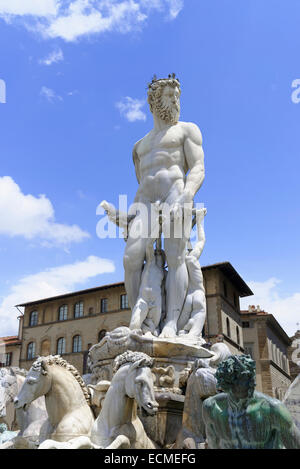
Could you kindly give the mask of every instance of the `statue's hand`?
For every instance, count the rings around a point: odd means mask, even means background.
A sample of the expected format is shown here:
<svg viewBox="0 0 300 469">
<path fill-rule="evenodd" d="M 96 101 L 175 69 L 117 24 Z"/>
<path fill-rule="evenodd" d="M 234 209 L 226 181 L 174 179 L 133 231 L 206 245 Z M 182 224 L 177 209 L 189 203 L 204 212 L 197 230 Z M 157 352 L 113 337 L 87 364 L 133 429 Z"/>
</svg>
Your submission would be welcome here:
<svg viewBox="0 0 300 469">
<path fill-rule="evenodd" d="M 170 217 L 171 221 L 175 221 L 181 219 L 183 215 L 183 206 L 179 203 L 176 202 L 171 208 L 170 213 Z"/>
<path fill-rule="evenodd" d="M 193 195 L 191 192 L 184 190 L 183 192 L 176 201 L 176 203 L 177 203 L 183 207 L 184 207 L 185 204 L 193 204 Z"/>
<path fill-rule="evenodd" d="M 183 217 L 183 214 L 191 216 L 192 214 L 193 198 L 191 193 L 186 191 L 184 191 L 176 200 L 170 210 L 171 220 L 174 219 L 174 220 L 179 219 Z"/>
<path fill-rule="evenodd" d="M 106 212 L 110 220 L 111 219 L 113 218 L 115 222 L 116 216 L 116 210 L 114 206 L 106 201 L 107 200 L 103 200 L 100 204 L 100 205 Z"/>
</svg>

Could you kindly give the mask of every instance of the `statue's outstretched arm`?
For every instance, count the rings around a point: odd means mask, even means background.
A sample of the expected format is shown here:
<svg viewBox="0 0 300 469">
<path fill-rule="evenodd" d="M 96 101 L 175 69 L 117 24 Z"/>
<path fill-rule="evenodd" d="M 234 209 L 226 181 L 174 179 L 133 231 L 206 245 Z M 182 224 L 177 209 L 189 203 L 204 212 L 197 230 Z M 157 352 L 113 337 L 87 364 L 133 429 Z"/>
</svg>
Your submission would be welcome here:
<svg viewBox="0 0 300 469">
<path fill-rule="evenodd" d="M 116 209 L 115 209 L 114 205 L 109 203 L 105 200 L 103 200 L 100 205 L 105 210 L 110 221 L 114 223 L 118 226 L 122 228 L 126 228 L 127 230 L 128 225 L 135 217 L 135 215 L 130 215 L 125 212 L 120 211 Z"/>
</svg>

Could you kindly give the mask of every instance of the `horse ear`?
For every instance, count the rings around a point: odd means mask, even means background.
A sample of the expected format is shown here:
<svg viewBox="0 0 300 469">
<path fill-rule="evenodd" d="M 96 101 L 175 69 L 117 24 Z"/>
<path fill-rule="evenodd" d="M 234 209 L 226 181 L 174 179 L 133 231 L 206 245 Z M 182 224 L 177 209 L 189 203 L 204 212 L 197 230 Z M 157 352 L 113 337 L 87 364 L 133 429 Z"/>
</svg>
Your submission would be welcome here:
<svg viewBox="0 0 300 469">
<path fill-rule="evenodd" d="M 131 369 L 132 371 L 142 366 L 142 365 L 144 361 L 143 357 L 142 359 L 138 360 L 131 365 Z"/>
<path fill-rule="evenodd" d="M 41 361 L 41 365 L 42 373 L 43 375 L 47 375 L 48 374 L 47 370 L 47 366 L 46 368 L 47 364 L 46 361 L 42 359 Z"/>
<path fill-rule="evenodd" d="M 136 362 L 134 368 L 140 368 L 146 365 L 147 359 L 148 358 L 142 358 Z"/>
</svg>

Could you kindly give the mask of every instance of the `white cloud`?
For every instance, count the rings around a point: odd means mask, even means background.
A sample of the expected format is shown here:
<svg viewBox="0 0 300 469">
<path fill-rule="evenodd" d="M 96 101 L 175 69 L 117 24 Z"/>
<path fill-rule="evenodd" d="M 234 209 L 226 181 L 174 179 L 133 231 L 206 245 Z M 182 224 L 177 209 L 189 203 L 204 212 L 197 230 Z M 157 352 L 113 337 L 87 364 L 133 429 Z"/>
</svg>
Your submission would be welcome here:
<svg viewBox="0 0 300 469">
<path fill-rule="evenodd" d="M 21 16 L 28 15 L 40 17 L 44 17 L 55 16 L 58 12 L 60 2 L 57 0 L 0 0 L 0 15 L 4 15 Z"/>
<path fill-rule="evenodd" d="M 17 320 L 18 312 L 14 306 L 21 303 L 29 302 L 74 291 L 78 288 L 79 284 L 83 289 L 86 282 L 91 279 L 105 273 L 111 273 L 115 271 L 114 263 L 110 260 L 101 258 L 94 256 L 89 256 L 86 260 L 51 268 L 41 272 L 23 277 L 10 290 L 0 303 L 0 337 L 17 334 L 18 328 L 18 322 Z"/>
<path fill-rule="evenodd" d="M 183 8 L 184 6 L 184 0 L 168 0 L 169 6 L 169 15 L 170 19 L 175 19 Z"/>
<path fill-rule="evenodd" d="M 145 100 L 141 100 L 132 98 L 127 96 L 127 97 L 122 98 L 122 100 L 116 103 L 116 106 L 119 110 L 121 114 L 122 115 L 130 122 L 135 122 L 133 121 L 141 120 L 145 121 L 146 119 L 146 115 L 141 109 L 145 104 Z"/>
<path fill-rule="evenodd" d="M 242 299 L 241 304 L 242 309 L 248 309 L 249 302 L 254 305 L 259 305 L 264 310 L 274 315 L 277 320 L 289 336 L 293 335 L 299 326 L 296 324 L 300 322 L 300 292 L 296 292 L 289 296 L 283 296 L 278 292 L 277 285 L 282 282 L 276 278 L 271 278 L 263 282 L 258 282 L 250 281 L 248 284 L 255 295 L 251 297 Z"/>
<path fill-rule="evenodd" d="M 75 89 L 75 90 L 70 91 L 66 94 L 69 96 L 73 96 L 79 93 L 79 91 Z"/>
<path fill-rule="evenodd" d="M 40 91 L 40 95 L 44 97 L 50 102 L 52 103 L 56 101 L 61 101 L 63 100 L 61 96 L 60 96 L 52 89 L 45 86 L 43 86 Z"/>
<path fill-rule="evenodd" d="M 63 60 L 64 58 L 62 50 L 60 48 L 51 52 L 46 58 L 39 61 L 39 63 L 44 65 L 49 66 L 53 64 L 53 63 L 57 63 Z"/>
<path fill-rule="evenodd" d="M 54 209 L 50 200 L 44 195 L 34 196 L 29 194 L 27 195 L 23 194 L 20 188 L 10 176 L 0 177 L 0 235 L 15 236 L 22 236 L 27 239 L 32 239 L 37 238 L 44 241 L 59 245 L 66 245 L 72 242 L 79 242 L 91 235 L 76 225 L 66 225 L 55 222 L 55 216 Z"/>
<path fill-rule="evenodd" d="M 24 17 L 24 25 L 27 29 L 39 32 L 44 38 L 61 38 L 67 41 L 75 41 L 79 38 L 88 35 L 114 31 L 122 33 L 127 33 L 133 30 L 140 29 L 146 22 L 152 12 L 158 12 L 170 20 L 175 19 L 183 7 L 183 0 L 61 0 L 0 0 L 0 17 L 10 23 L 17 19 Z"/>
</svg>

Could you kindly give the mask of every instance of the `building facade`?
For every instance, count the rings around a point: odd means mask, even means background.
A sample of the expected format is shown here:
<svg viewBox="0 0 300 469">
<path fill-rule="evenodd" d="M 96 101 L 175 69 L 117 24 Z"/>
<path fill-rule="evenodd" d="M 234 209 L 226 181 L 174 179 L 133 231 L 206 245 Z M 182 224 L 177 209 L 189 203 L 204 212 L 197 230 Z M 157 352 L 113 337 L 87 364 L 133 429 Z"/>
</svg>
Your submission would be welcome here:
<svg viewBox="0 0 300 469">
<path fill-rule="evenodd" d="M 229 262 L 224 262 L 202 267 L 207 304 L 207 316 L 204 333 L 205 337 L 208 341 L 215 342 L 220 334 L 224 336 L 224 341 L 228 346 L 233 354 L 239 354 L 244 352 L 242 324 L 240 310 L 240 298 L 253 295 L 253 293 L 248 286 Z"/>
<path fill-rule="evenodd" d="M 248 311 L 241 311 L 245 353 L 250 355 L 256 362 L 256 370 L 257 390 L 279 399 L 283 398 L 291 382 L 290 370 L 289 369 L 288 350 L 291 343 L 290 339 L 272 314 L 260 310 L 259 307 L 250 306 Z"/>
<path fill-rule="evenodd" d="M 21 318 L 19 336 L 21 340 L 20 353 L 20 367 L 29 369 L 35 358 L 39 355 L 59 354 L 76 367 L 81 374 L 87 373 L 87 354 L 91 346 L 99 342 L 105 333 L 121 326 L 129 326 L 131 313 L 128 303 L 124 283 L 119 282 L 19 305 L 25 308 Z M 240 311 L 240 298 L 252 295 L 252 291 L 229 262 L 224 262 L 202 267 L 207 305 L 207 317 L 203 332 L 206 341 L 215 343 L 221 335 L 233 354 L 249 353 L 257 363 L 257 390 L 278 398 L 282 399 L 291 381 L 288 355 L 291 341 L 274 317 L 274 316 L 252 306 L 248 311 Z"/>
<path fill-rule="evenodd" d="M 20 367 L 29 369 L 35 358 L 39 355 L 59 354 L 76 367 L 81 374 L 87 373 L 87 354 L 90 347 L 98 342 L 106 332 L 114 329 L 119 326 L 129 326 L 131 314 L 128 304 L 124 283 L 120 282 L 115 284 L 102 286 L 55 297 L 18 305 L 25 308 L 24 314 L 20 319 L 20 331 L 22 342 L 20 361 Z M 215 342 L 218 335 L 222 334 L 232 353 L 243 353 L 243 340 L 239 301 L 240 297 L 252 295 L 251 291 L 229 262 L 226 262 L 202 267 L 207 301 L 207 319 L 204 329 L 203 334 L 208 341 Z"/>
<path fill-rule="evenodd" d="M 0 367 L 7 367 L 11 366 L 14 367 L 18 367 L 20 362 L 21 344 L 21 339 L 17 336 L 10 336 L 8 337 L 0 337 Z"/>
<path fill-rule="evenodd" d="M 86 359 L 89 348 L 100 340 L 106 332 L 114 329 L 119 326 L 129 325 L 130 315 L 124 283 L 118 283 L 58 296 L 20 305 L 25 307 L 24 314 L 22 318 L 21 330 L 22 344 L 20 358 L 20 367 L 29 369 L 35 358 L 39 355 L 43 356 L 59 354 L 64 356 L 66 360 L 76 367 L 81 374 L 87 371 Z"/>
</svg>

